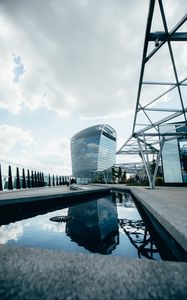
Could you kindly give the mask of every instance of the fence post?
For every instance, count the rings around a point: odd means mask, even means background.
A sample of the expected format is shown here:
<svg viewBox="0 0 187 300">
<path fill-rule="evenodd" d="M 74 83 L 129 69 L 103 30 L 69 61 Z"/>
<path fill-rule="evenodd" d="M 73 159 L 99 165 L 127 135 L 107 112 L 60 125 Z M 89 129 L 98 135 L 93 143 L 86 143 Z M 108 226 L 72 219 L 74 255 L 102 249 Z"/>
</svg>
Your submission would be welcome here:
<svg viewBox="0 0 187 300">
<path fill-rule="evenodd" d="M 46 186 L 45 185 L 44 178 L 44 173 L 42 171 L 41 175 L 42 181 L 42 187 Z"/>
<path fill-rule="evenodd" d="M 35 187 L 38 187 L 37 177 L 36 170 L 34 173 L 34 177 Z"/>
<path fill-rule="evenodd" d="M 27 171 L 27 187 L 30 188 L 31 188 L 30 174 L 29 168 Z"/>
<path fill-rule="evenodd" d="M 42 172 L 40 172 L 40 186 L 42 187 L 43 186 L 42 181 Z"/>
<path fill-rule="evenodd" d="M 1 165 L 0 163 L 0 190 L 2 191 L 3 190 L 2 179 Z"/>
<path fill-rule="evenodd" d="M 53 173 L 52 181 L 52 185 L 55 186 L 55 178 Z"/>
<path fill-rule="evenodd" d="M 24 188 L 26 188 L 26 184 L 25 171 L 23 167 L 22 174 L 22 188 L 26 189 Z"/>
<path fill-rule="evenodd" d="M 37 174 L 37 179 L 38 185 L 36 186 L 40 187 L 40 175 L 38 171 Z"/>
<path fill-rule="evenodd" d="M 40 183 L 39 172 L 37 172 L 37 181 L 38 185 L 36 186 L 40 187 Z"/>
<path fill-rule="evenodd" d="M 34 188 L 35 187 L 34 178 L 34 174 L 32 169 L 31 174 L 31 187 Z"/>
<path fill-rule="evenodd" d="M 16 189 L 20 189 L 20 178 L 19 173 L 19 169 L 17 166 L 16 171 Z"/>
<path fill-rule="evenodd" d="M 51 177 L 49 173 L 49 186 L 51 186 Z"/>
<path fill-rule="evenodd" d="M 9 190 L 13 190 L 12 176 L 11 166 L 9 164 L 8 171 L 8 188 Z"/>
</svg>

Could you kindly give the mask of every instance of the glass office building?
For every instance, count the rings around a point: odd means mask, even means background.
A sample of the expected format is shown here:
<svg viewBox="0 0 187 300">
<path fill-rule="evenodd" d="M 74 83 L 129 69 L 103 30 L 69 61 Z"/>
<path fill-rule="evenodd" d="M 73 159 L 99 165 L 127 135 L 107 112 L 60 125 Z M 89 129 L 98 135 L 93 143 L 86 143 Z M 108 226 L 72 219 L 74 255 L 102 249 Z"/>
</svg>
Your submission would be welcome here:
<svg viewBox="0 0 187 300">
<path fill-rule="evenodd" d="M 72 172 L 73 176 L 77 178 L 78 182 L 90 182 L 93 178 L 95 172 L 99 171 L 103 171 L 111 167 L 115 163 L 116 143 L 116 131 L 110 126 L 105 124 L 101 124 L 87 128 L 81 131 L 72 137 L 71 142 Z"/>
</svg>

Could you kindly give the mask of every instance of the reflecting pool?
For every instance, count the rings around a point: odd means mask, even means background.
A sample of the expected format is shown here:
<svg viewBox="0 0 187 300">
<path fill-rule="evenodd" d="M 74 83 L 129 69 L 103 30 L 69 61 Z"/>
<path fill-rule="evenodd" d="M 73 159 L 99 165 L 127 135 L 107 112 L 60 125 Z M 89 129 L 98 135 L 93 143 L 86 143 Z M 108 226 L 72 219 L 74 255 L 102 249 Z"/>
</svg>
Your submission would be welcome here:
<svg viewBox="0 0 187 300">
<path fill-rule="evenodd" d="M 155 244 L 154 239 L 141 217 L 130 194 L 125 192 L 111 192 L 110 194 L 90 201 L 79 203 L 69 207 L 64 208 L 59 208 L 49 212 L 25 219 L 23 212 L 22 221 L 10 222 L 9 224 L 0 226 L 0 244 L 6 244 L 53 249 L 60 249 L 67 252 L 98 253 L 110 255 L 122 256 L 130 258 L 144 258 L 160 260 L 161 256 Z"/>
</svg>

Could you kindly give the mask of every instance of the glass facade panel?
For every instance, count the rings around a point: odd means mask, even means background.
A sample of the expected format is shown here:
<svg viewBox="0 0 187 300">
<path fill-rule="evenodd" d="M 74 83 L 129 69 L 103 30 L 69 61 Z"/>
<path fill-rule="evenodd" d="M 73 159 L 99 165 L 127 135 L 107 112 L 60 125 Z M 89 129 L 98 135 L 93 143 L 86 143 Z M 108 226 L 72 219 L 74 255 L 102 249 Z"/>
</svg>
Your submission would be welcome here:
<svg viewBox="0 0 187 300">
<path fill-rule="evenodd" d="M 116 143 L 116 133 L 114 129 L 108 125 L 97 125 L 86 129 L 76 134 L 71 140 L 71 146 L 72 168 L 72 172 L 74 177 L 82 179 L 82 181 L 89 181 L 92 179 L 94 172 L 99 171 L 103 171 L 111 167 L 115 163 Z"/>
<path fill-rule="evenodd" d="M 162 152 L 162 159 L 164 175 L 164 181 L 167 183 L 178 183 L 187 182 L 187 139 L 184 134 L 184 137 L 165 142 L 164 145 Z M 160 131 L 161 133 L 168 132 L 182 132 L 186 133 L 187 131 L 187 125 L 183 126 L 183 123 L 179 123 L 175 124 L 169 124 L 160 126 Z"/>
<path fill-rule="evenodd" d="M 173 140 L 165 142 L 163 147 L 162 154 L 162 159 L 164 175 L 164 181 L 167 183 L 178 182 L 178 183 L 182 182 L 182 177 L 180 160 L 178 148 L 178 143 L 177 139 L 173 139 Z M 176 132 L 176 128 L 175 124 L 168 124 L 160 126 L 160 131 L 161 133 L 168 132 Z"/>
<path fill-rule="evenodd" d="M 187 139 L 186 139 L 179 141 L 180 156 L 181 160 L 182 172 L 183 182 L 187 182 Z"/>
<path fill-rule="evenodd" d="M 116 143 L 117 142 L 103 135 L 101 137 L 100 144 L 98 162 L 98 171 L 102 171 L 105 170 L 110 167 L 115 163 Z"/>
<path fill-rule="evenodd" d="M 180 157 L 181 165 L 182 174 L 183 182 L 187 182 L 187 138 L 185 137 L 178 139 L 179 145 L 179 153 Z M 177 126 L 176 131 L 181 132 L 187 132 L 187 128 L 186 124 L 185 126 L 178 125 L 180 126 Z"/>
</svg>

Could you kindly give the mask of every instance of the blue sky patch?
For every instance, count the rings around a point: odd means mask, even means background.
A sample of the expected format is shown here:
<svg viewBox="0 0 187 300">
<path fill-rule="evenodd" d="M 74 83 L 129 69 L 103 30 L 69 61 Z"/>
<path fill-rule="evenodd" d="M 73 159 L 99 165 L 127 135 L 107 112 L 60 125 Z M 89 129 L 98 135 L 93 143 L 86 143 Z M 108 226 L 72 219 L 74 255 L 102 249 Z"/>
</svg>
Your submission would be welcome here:
<svg viewBox="0 0 187 300">
<path fill-rule="evenodd" d="M 14 59 L 14 63 L 15 65 L 13 73 L 14 71 L 14 82 L 17 82 L 17 84 L 20 80 L 20 76 L 25 72 L 24 65 L 22 62 L 22 61 L 21 57 L 14 54 L 13 53 Z"/>
</svg>

